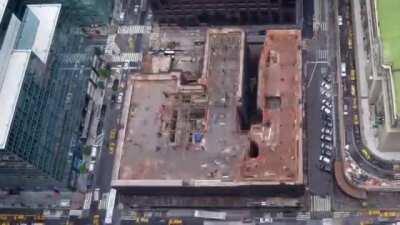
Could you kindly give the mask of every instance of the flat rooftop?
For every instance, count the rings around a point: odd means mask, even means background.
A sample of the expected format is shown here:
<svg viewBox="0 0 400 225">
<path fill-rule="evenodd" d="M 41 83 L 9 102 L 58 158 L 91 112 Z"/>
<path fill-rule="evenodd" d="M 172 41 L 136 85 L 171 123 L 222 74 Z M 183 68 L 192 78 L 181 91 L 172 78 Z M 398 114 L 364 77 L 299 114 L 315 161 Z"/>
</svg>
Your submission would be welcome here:
<svg viewBox="0 0 400 225">
<path fill-rule="evenodd" d="M 251 153 L 243 167 L 243 174 L 256 175 L 256 179 L 278 179 L 282 181 L 295 181 L 299 182 L 303 179 L 302 172 L 302 121 L 303 115 L 301 81 L 301 34 L 299 30 L 268 30 L 266 40 L 261 54 L 259 66 L 258 83 L 257 105 L 261 112 L 262 116 L 262 124 L 252 125 L 250 133 L 251 145 Z"/>
<path fill-rule="evenodd" d="M 47 60 L 61 8 L 61 4 L 33 4 L 27 6 L 22 23 L 14 15 L 9 23 L 3 44 L 0 50 L 0 76 L 0 101 L 2 104 L 0 111 L 0 149 L 5 149 L 10 129 L 14 116 L 15 111 L 22 85 L 32 52 L 45 64 Z M 0 7 L 8 2 L 0 0 Z M 18 32 L 20 32 L 18 37 Z M 15 44 L 15 49 L 13 48 Z"/>
<path fill-rule="evenodd" d="M 400 111 L 400 71 L 399 73 L 400 65 L 400 44 L 399 40 L 400 36 L 400 23 L 398 23 L 400 16 L 398 13 L 400 9 L 400 1 L 396 0 L 378 0 L 377 3 L 379 22 L 379 26 L 382 42 L 383 40 L 383 46 L 384 60 L 387 64 L 392 66 L 393 81 L 395 108 L 395 112 L 399 117 Z"/>
<path fill-rule="evenodd" d="M 184 82 L 183 73 L 177 72 L 150 74 L 134 74 L 128 83 L 121 121 L 123 127 L 119 132 L 112 186 L 132 186 L 234 186 L 258 184 L 280 184 L 284 182 L 295 184 L 301 183 L 296 175 L 279 174 L 281 166 L 279 162 L 280 158 L 274 154 L 269 155 L 267 150 L 260 151 L 260 157 L 255 159 L 248 157 L 251 143 L 249 133 L 240 129 L 239 111 L 243 108 L 244 79 L 243 75 L 245 43 L 245 34 L 241 29 L 208 29 L 206 36 L 202 74 L 197 82 L 188 84 Z M 256 170 L 248 170 L 252 160 L 263 160 L 267 159 L 274 164 L 256 166 Z M 290 171 L 295 171 L 299 166 L 292 166 L 294 160 L 288 160 L 287 165 Z M 282 157 L 294 157 L 298 159 L 297 154 L 292 155 L 288 154 Z M 296 46 L 295 54 L 300 51 Z"/>
</svg>

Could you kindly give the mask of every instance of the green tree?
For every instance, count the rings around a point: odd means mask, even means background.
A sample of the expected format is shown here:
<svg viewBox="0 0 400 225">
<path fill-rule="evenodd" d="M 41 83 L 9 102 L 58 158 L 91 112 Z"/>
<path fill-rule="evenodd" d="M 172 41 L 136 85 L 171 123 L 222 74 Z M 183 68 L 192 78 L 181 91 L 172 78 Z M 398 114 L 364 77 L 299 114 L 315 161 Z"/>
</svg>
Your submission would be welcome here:
<svg viewBox="0 0 400 225">
<path fill-rule="evenodd" d="M 85 145 L 82 150 L 83 154 L 87 156 L 91 154 L 91 146 L 89 145 Z"/>
<path fill-rule="evenodd" d="M 82 163 L 79 168 L 79 170 L 81 174 L 86 173 L 87 170 L 86 169 L 85 163 Z"/>
<path fill-rule="evenodd" d="M 97 83 L 97 87 L 101 89 L 104 89 L 105 87 L 104 81 L 98 81 Z"/>
<path fill-rule="evenodd" d="M 108 79 L 111 75 L 111 69 L 106 68 L 102 68 L 98 70 L 98 74 L 100 78 Z"/>
</svg>

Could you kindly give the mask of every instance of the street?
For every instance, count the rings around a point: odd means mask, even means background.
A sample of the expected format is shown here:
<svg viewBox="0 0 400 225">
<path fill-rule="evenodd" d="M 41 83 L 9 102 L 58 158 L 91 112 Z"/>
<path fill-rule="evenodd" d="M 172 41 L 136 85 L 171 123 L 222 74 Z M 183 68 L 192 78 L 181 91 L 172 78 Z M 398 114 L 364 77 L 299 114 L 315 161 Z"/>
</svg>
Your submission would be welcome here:
<svg viewBox="0 0 400 225">
<path fill-rule="evenodd" d="M 333 2 L 330 2 L 318 0 L 314 2 L 314 8 L 315 12 L 314 17 L 317 22 L 313 25 L 314 31 L 314 35 L 313 39 L 309 39 L 303 55 L 303 69 L 305 80 L 305 92 L 306 136 L 306 149 L 308 149 L 307 162 L 309 186 L 310 194 L 314 195 L 325 196 L 331 195 L 333 187 L 333 178 L 332 174 L 321 171 L 319 167 L 319 163 L 318 159 L 321 154 L 321 142 L 320 137 L 323 124 L 322 114 L 320 109 L 322 99 L 320 85 L 323 79 L 321 78 L 327 76 L 332 78 L 335 73 L 335 50 L 333 44 L 332 35 L 328 35 L 328 31 L 334 24 L 332 13 Z"/>
</svg>

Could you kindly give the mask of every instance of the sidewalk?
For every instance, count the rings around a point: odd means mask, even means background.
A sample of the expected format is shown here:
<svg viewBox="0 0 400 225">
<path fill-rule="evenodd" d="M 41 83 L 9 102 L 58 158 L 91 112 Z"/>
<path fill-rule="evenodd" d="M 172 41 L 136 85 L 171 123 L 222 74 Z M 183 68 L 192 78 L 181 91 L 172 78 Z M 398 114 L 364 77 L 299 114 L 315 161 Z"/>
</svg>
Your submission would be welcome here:
<svg viewBox="0 0 400 225">
<path fill-rule="evenodd" d="M 369 92 L 367 80 L 371 75 L 371 73 L 376 72 L 376 70 L 373 70 L 369 65 L 371 64 L 368 56 L 366 55 L 364 35 L 368 35 L 362 26 L 361 10 L 360 1 L 356 0 L 353 0 L 353 4 L 354 8 L 353 13 L 354 23 L 355 45 L 355 49 L 356 69 L 358 77 L 358 98 L 360 110 L 360 121 L 361 131 L 363 142 L 373 154 L 385 160 L 393 161 L 393 159 L 400 158 L 400 152 L 383 152 L 378 149 L 377 129 L 372 127 L 373 121 L 368 99 Z M 369 5 L 369 0 L 366 0 L 367 4 L 367 12 L 370 14 L 366 17 L 372 17 Z M 371 29 L 370 25 L 368 29 Z M 372 77 L 377 77 L 376 75 Z"/>
<path fill-rule="evenodd" d="M 82 198 L 82 194 L 78 192 L 64 192 L 56 193 L 52 191 L 25 191 L 17 195 L 10 195 L 5 192 L 0 192 L 0 208 L 13 208 L 44 209 L 70 209 L 68 208 L 75 209 L 81 207 Z M 60 202 L 69 202 L 69 206 L 67 205 L 62 206 Z"/>
</svg>

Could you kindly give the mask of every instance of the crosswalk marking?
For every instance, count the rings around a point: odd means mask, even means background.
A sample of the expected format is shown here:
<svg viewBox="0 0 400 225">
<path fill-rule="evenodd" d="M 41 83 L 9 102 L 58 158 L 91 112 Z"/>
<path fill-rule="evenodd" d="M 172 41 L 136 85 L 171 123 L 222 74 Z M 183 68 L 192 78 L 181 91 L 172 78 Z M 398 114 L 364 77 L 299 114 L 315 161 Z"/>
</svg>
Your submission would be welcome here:
<svg viewBox="0 0 400 225">
<path fill-rule="evenodd" d="M 333 218 L 345 218 L 349 217 L 352 213 L 351 212 L 337 211 L 333 213 Z"/>
<path fill-rule="evenodd" d="M 311 215 L 310 212 L 299 212 L 296 216 L 296 220 L 301 220 L 306 221 L 311 219 Z"/>
<path fill-rule="evenodd" d="M 121 52 L 119 48 L 115 42 L 116 34 L 111 34 L 113 35 L 108 35 L 106 43 L 105 52 L 105 54 L 110 55 L 114 53 L 119 54 Z"/>
<path fill-rule="evenodd" d="M 151 33 L 151 26 L 136 25 L 132 25 L 130 26 L 119 26 L 118 29 L 117 33 L 122 34 L 136 34 Z"/>
<path fill-rule="evenodd" d="M 313 24 L 313 30 L 314 32 L 319 31 L 327 31 L 327 23 L 325 22 L 318 22 L 314 21 Z"/>
<path fill-rule="evenodd" d="M 102 133 L 97 136 L 96 135 L 95 144 L 97 146 L 102 146 L 104 141 L 104 132 L 102 132 Z"/>
<path fill-rule="evenodd" d="M 311 195 L 311 212 L 330 212 L 331 210 L 331 201 L 330 196 L 324 197 L 317 196 L 313 195 L 312 197 Z"/>
<path fill-rule="evenodd" d="M 80 53 L 77 53 L 73 54 L 64 54 L 60 55 L 60 61 L 64 63 L 72 63 L 83 62 L 87 62 L 87 61 L 89 58 L 87 54 Z"/>
<path fill-rule="evenodd" d="M 99 202 L 98 207 L 99 210 L 103 210 L 107 208 L 108 194 L 110 193 L 104 193 L 103 192 L 102 197 Z"/>
<path fill-rule="evenodd" d="M 90 192 L 87 192 L 89 193 L 86 193 L 84 202 L 83 209 L 86 210 L 90 208 L 90 205 L 92 201 L 92 194 L 94 193 Z"/>
<path fill-rule="evenodd" d="M 322 49 L 318 49 L 317 52 L 317 60 L 327 60 L 328 58 L 328 50 Z"/>
<path fill-rule="evenodd" d="M 323 31 L 327 31 L 327 23 L 326 22 L 322 22 L 320 25 L 320 30 Z"/>
<path fill-rule="evenodd" d="M 116 55 L 112 55 L 111 61 L 114 62 L 141 62 L 143 57 L 142 53 L 121 53 L 123 54 Z"/>
</svg>

